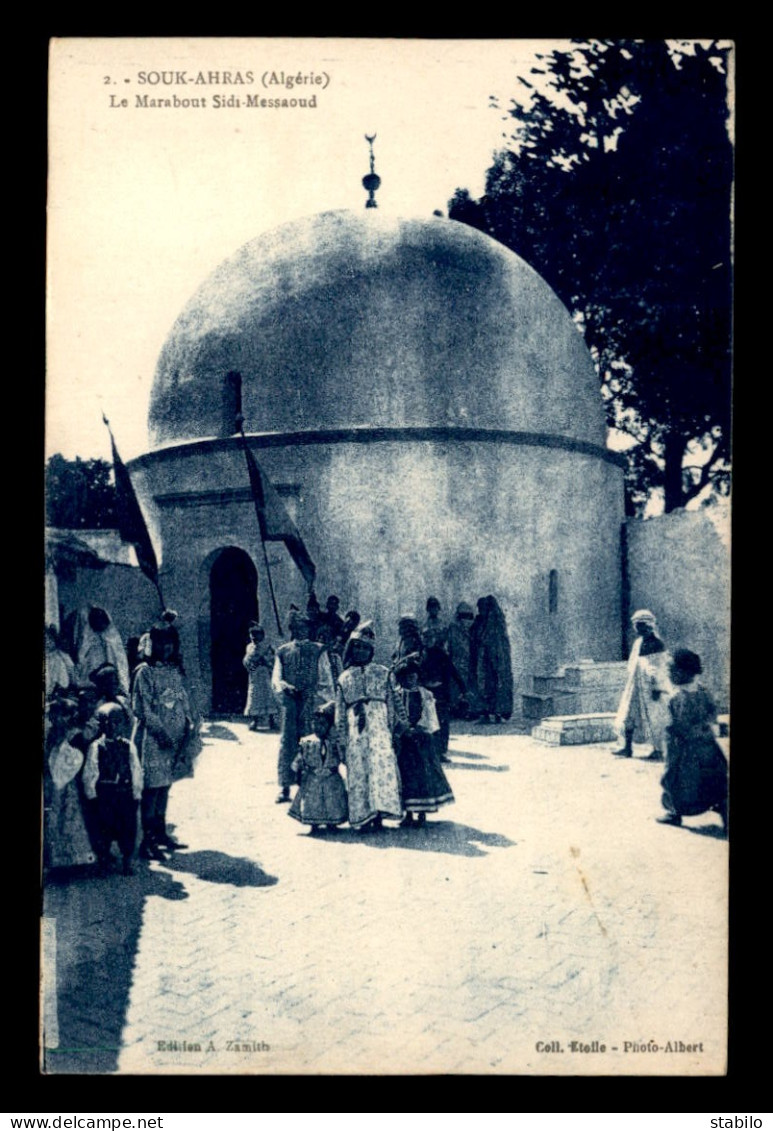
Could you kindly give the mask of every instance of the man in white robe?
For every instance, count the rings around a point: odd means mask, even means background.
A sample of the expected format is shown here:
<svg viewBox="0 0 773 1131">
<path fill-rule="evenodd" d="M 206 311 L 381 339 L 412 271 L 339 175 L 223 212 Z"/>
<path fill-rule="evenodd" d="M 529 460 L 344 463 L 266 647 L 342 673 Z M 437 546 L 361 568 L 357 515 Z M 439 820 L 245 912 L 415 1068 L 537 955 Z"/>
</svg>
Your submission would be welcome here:
<svg viewBox="0 0 773 1131">
<path fill-rule="evenodd" d="M 673 690 L 668 675 L 670 656 L 658 634 L 655 615 L 648 610 L 637 610 L 630 619 L 637 634 L 629 658 L 627 678 L 615 721 L 615 728 L 623 741 L 623 746 L 612 753 L 619 757 L 633 757 L 633 741 L 651 744 L 652 749 L 647 760 L 662 762 L 665 745 L 665 728 L 669 725 L 668 702 Z"/>
</svg>

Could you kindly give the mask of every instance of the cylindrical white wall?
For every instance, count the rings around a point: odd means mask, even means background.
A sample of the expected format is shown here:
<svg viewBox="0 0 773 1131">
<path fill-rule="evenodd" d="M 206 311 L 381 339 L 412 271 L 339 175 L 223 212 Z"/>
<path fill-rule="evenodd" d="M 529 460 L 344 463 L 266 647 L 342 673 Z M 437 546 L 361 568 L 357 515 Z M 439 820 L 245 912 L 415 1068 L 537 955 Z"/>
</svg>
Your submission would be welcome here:
<svg viewBox="0 0 773 1131">
<path fill-rule="evenodd" d="M 397 618 L 407 612 L 423 617 L 426 597 L 437 595 L 449 619 L 461 599 L 472 603 L 491 592 L 498 598 L 508 622 L 517 690 L 526 690 L 529 675 L 555 671 L 557 663 L 586 658 L 605 660 L 621 658 L 620 527 L 623 517 L 622 469 L 599 454 L 531 443 L 415 440 L 323 443 L 253 449 L 265 473 L 282 490 L 318 570 L 317 591 L 321 601 L 334 591 L 345 609 L 355 608 L 376 622 L 379 658 L 387 659 L 395 642 Z M 164 595 L 179 609 L 189 675 L 200 684 L 201 704 L 206 708 L 210 682 L 206 635 L 209 570 L 218 550 L 233 546 L 247 551 L 259 572 L 261 618 L 271 636 L 276 636 L 244 457 L 236 441 L 201 441 L 148 454 L 131 466 L 146 506 L 153 502 L 163 546 Z M 283 623 L 290 601 L 305 603 L 304 583 L 282 544 L 269 544 L 268 554 Z M 557 609 L 549 610 L 549 575 L 557 572 Z"/>
</svg>

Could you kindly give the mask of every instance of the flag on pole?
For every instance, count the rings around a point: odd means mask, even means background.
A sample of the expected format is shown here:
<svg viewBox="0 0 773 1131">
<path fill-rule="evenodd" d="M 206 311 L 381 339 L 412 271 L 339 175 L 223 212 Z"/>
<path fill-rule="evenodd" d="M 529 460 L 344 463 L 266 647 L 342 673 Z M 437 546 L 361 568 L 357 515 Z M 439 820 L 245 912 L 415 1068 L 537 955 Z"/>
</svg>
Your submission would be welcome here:
<svg viewBox="0 0 773 1131">
<path fill-rule="evenodd" d="M 158 565 L 155 552 L 143 514 L 127 469 L 118 453 L 109 422 L 103 413 L 103 420 L 109 431 L 111 443 L 116 491 L 116 506 L 118 527 L 122 540 L 134 545 L 138 563 L 142 571 L 155 585 L 161 598 Z"/>
<path fill-rule="evenodd" d="M 241 434 L 262 542 L 284 542 L 290 555 L 303 577 L 309 590 L 313 588 L 316 572 L 316 568 L 298 531 L 276 490 L 260 468 L 248 445 L 243 430 Z"/>
</svg>

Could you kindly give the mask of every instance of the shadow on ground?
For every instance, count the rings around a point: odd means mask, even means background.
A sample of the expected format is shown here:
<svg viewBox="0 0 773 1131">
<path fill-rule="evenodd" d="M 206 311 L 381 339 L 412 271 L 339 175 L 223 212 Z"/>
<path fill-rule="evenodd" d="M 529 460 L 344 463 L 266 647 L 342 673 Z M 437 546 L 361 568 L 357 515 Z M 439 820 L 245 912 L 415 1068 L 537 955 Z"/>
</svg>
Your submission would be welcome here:
<svg viewBox="0 0 773 1131">
<path fill-rule="evenodd" d="M 454 749 L 448 752 L 453 755 L 449 763 L 445 763 L 448 769 L 460 769 L 481 772 L 504 773 L 510 770 L 509 765 L 503 764 L 483 764 L 486 760 L 483 756 L 464 751 Z M 478 759 L 475 761 L 462 761 L 459 759 Z"/>
<path fill-rule="evenodd" d="M 153 896 L 175 901 L 189 898 L 184 886 L 166 872 L 140 865 L 133 877 L 114 874 L 99 878 L 92 869 L 83 869 L 47 874 L 42 915 L 53 924 L 56 948 L 56 998 L 58 1041 L 44 1025 L 43 1073 L 49 1074 L 100 1074 L 116 1072 L 131 983 L 133 966 L 141 927 L 145 901 Z M 46 1047 L 49 1040 L 57 1047 Z M 44 978 L 54 972 L 44 971 Z"/>
<path fill-rule="evenodd" d="M 217 850 L 203 850 L 192 852 L 176 852 L 170 856 L 165 866 L 173 871 L 191 874 L 207 882 L 232 885 L 238 887 L 261 887 L 272 886 L 278 882 L 278 878 L 265 873 L 257 864 L 246 858 L 233 857 Z"/>
<path fill-rule="evenodd" d="M 489 855 L 484 849 L 491 847 L 513 847 L 516 843 L 499 834 L 485 832 L 463 824 L 429 818 L 424 827 L 403 828 L 385 827 L 378 831 L 365 832 L 349 829 L 324 832 L 312 838 L 317 844 L 327 840 L 342 843 L 360 844 L 379 849 L 401 848 L 417 851 L 443 853 L 456 856 L 479 857 Z"/>
<path fill-rule="evenodd" d="M 683 825 L 679 827 L 684 831 L 697 835 L 715 839 L 726 840 L 727 834 L 721 825 L 717 824 L 694 826 Z"/>
<path fill-rule="evenodd" d="M 518 717 L 499 723 L 484 723 L 479 720 L 453 720 L 451 724 L 451 737 L 457 737 L 472 736 L 477 737 L 493 735 L 494 736 L 508 735 L 529 736 L 532 728 L 537 724 L 537 720 L 528 720 Z"/>
<path fill-rule="evenodd" d="M 201 733 L 202 740 L 213 739 L 240 742 L 238 735 L 233 732 L 229 727 L 217 722 L 212 722 L 205 725 Z"/>
</svg>

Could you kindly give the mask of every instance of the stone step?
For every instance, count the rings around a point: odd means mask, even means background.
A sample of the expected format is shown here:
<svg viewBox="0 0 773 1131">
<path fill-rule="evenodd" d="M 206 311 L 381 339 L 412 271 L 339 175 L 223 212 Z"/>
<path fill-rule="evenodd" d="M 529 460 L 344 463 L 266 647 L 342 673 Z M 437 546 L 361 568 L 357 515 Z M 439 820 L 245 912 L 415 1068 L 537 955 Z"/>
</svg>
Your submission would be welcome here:
<svg viewBox="0 0 773 1131">
<path fill-rule="evenodd" d="M 556 714 L 563 708 L 567 710 L 573 710 L 575 706 L 573 693 L 557 691 L 543 694 L 527 693 L 522 695 L 523 713 L 524 718 L 533 720 Z"/>
<path fill-rule="evenodd" d="M 533 738 L 548 745 L 558 746 L 569 745 L 582 745 L 615 741 L 617 737 L 614 727 L 615 714 L 611 712 L 598 712 L 594 713 L 557 716 L 545 718 L 531 732 Z"/>
<path fill-rule="evenodd" d="M 565 669 L 565 684 L 567 688 L 578 689 L 589 687 L 603 687 L 608 689 L 621 691 L 625 684 L 627 673 L 627 661 L 593 663 L 583 662 L 572 665 L 567 665 Z"/>
</svg>

